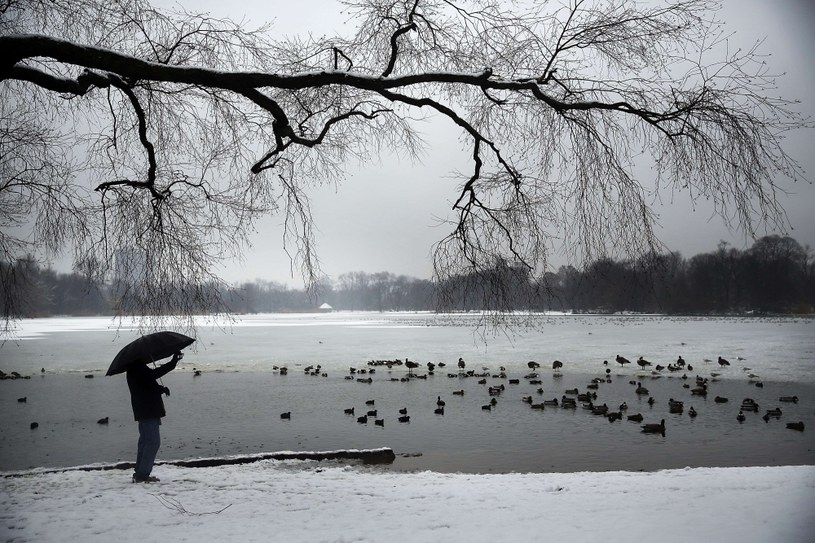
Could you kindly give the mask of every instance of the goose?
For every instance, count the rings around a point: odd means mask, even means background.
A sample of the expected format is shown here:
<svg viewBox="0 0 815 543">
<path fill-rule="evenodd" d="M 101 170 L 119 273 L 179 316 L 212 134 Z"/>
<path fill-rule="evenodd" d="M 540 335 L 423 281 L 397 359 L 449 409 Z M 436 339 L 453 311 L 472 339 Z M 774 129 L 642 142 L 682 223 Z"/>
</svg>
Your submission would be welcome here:
<svg viewBox="0 0 815 543">
<path fill-rule="evenodd" d="M 639 413 L 636 414 L 627 416 L 627 420 L 633 421 L 636 422 L 642 422 L 643 418 L 643 415 Z"/>
<path fill-rule="evenodd" d="M 644 387 L 643 387 L 641 383 L 639 383 L 638 382 L 636 390 L 635 388 L 635 393 L 639 395 L 648 395 L 649 393 L 648 389 Z"/>
<path fill-rule="evenodd" d="M 354 415 L 355 408 L 354 407 L 350 408 L 344 409 L 344 413 L 347 415 Z"/>
<path fill-rule="evenodd" d="M 291 412 L 285 412 L 280 414 L 280 418 L 285 420 L 289 420 L 291 417 Z"/>
<path fill-rule="evenodd" d="M 665 422 L 663 418 L 659 424 L 650 423 L 642 425 L 642 433 L 661 433 L 663 436 L 665 433 Z"/>
<path fill-rule="evenodd" d="M 384 427 L 384 419 L 375 419 L 374 424 L 377 426 Z"/>
<path fill-rule="evenodd" d="M 718 363 L 721 367 L 730 366 L 730 365 L 729 361 L 720 356 L 718 358 Z"/>
<path fill-rule="evenodd" d="M 444 415 L 444 407 L 439 407 L 435 409 L 434 412 L 437 415 Z"/>
<path fill-rule="evenodd" d="M 555 372 L 559 372 L 562 367 L 563 367 L 563 363 L 559 360 L 555 360 L 552 364 L 552 368 Z"/>
<path fill-rule="evenodd" d="M 643 370 L 646 366 L 651 366 L 652 364 L 641 356 L 638 358 L 637 363 Z"/>
<path fill-rule="evenodd" d="M 534 370 L 540 368 L 540 364 L 534 361 L 529 361 L 527 364 L 528 368 Z"/>
<path fill-rule="evenodd" d="M 626 359 L 628 358 L 623 357 L 618 354 L 617 356 L 616 354 L 616 362 L 620 364 L 622 368 L 626 364 L 630 364 L 630 360 Z"/>
<path fill-rule="evenodd" d="M 676 363 L 677 366 L 681 367 L 685 365 L 686 363 L 682 356 L 680 355 L 677 360 Z"/>
<path fill-rule="evenodd" d="M 464 360 L 460 357 L 458 361 L 458 368 L 461 370 L 465 369 L 466 365 Z"/>
<path fill-rule="evenodd" d="M 437 397 L 437 403 L 436 401 L 437 406 L 442 407 L 446 406 L 445 401 L 441 400 L 440 396 Z"/>
<path fill-rule="evenodd" d="M 363 416 L 357 418 L 357 422 L 363 424 L 367 424 L 368 420 L 367 414 Z"/>
<path fill-rule="evenodd" d="M 805 427 L 804 426 L 804 422 L 801 421 L 797 422 L 791 422 L 786 424 L 786 428 L 803 432 Z"/>
<path fill-rule="evenodd" d="M 408 369 L 408 374 L 412 375 L 412 371 L 419 366 L 419 364 L 415 362 L 408 360 L 406 360 L 405 365 Z"/>
<path fill-rule="evenodd" d="M 780 402 L 791 403 L 797 403 L 798 401 L 798 397 L 796 396 L 783 396 L 778 398 Z"/>
</svg>

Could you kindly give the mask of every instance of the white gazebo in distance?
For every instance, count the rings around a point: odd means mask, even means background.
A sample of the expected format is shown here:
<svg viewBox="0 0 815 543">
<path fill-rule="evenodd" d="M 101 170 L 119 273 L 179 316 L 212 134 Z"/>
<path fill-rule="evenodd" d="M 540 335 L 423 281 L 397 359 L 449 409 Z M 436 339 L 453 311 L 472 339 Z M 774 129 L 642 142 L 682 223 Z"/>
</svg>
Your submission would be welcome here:
<svg viewBox="0 0 815 543">
<path fill-rule="evenodd" d="M 324 312 L 329 312 L 333 311 L 333 307 L 327 303 L 323 303 L 320 307 L 319 305 L 319 311 Z"/>
</svg>

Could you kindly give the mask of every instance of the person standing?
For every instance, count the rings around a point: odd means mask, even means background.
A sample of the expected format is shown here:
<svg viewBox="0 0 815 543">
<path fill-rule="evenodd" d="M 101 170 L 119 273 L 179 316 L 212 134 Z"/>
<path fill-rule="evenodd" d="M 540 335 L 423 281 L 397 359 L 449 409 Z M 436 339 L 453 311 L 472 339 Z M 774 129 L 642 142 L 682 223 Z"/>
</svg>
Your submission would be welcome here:
<svg viewBox="0 0 815 543">
<path fill-rule="evenodd" d="M 183 353 L 177 351 L 172 357 L 171 361 L 156 368 L 147 367 L 147 361 L 138 361 L 129 366 L 126 373 L 126 377 L 131 396 L 131 403 L 135 419 L 138 423 L 139 435 L 135 471 L 132 479 L 134 483 L 144 483 L 159 482 L 158 478 L 151 475 L 156 456 L 160 446 L 160 430 L 161 420 L 166 414 L 162 398 L 163 394 L 170 395 L 169 389 L 158 382 L 159 379 L 174 369 L 178 361 L 183 357 Z"/>
</svg>

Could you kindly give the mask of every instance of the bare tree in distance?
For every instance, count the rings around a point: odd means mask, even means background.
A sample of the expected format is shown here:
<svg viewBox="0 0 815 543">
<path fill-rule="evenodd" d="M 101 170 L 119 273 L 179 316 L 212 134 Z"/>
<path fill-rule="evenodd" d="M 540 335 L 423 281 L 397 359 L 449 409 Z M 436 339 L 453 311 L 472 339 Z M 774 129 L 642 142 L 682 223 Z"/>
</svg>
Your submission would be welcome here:
<svg viewBox="0 0 815 543">
<path fill-rule="evenodd" d="M 638 255 L 659 250 L 652 202 L 663 193 L 684 193 L 689 201 L 710 200 L 722 219 L 752 234 L 761 225 L 784 231 L 786 220 L 778 201 L 779 179 L 800 180 L 803 172 L 782 146 L 785 132 L 809 126 L 787 99 L 775 97 L 775 78 L 758 48 L 728 50 L 726 29 L 715 19 L 718 1 L 682 0 L 645 4 L 625 0 L 511 3 L 498 0 L 351 0 L 343 3 L 357 30 L 350 36 L 281 38 L 268 26 L 255 29 L 204 14 L 154 9 L 146 0 L 0 0 L 0 249 L 11 264 L 34 246 L 51 254 L 70 248 L 80 269 L 98 280 L 120 280 L 121 315 L 148 315 L 153 326 L 168 312 L 188 317 L 203 307 L 219 310 L 217 266 L 239 255 L 259 216 L 275 212 L 285 218 L 284 246 L 307 285 L 321 278 L 308 195 L 314 185 L 341 183 L 347 163 L 365 163 L 388 151 L 419 160 L 424 146 L 419 123 L 430 118 L 454 124 L 471 158 L 453 200 L 450 231 L 433 249 L 436 282 L 471 274 L 489 282 L 509 266 L 543 277 L 554 239 L 563 240 L 573 260 L 585 262 L 607 255 Z M 485 307 L 501 311 L 507 288 L 485 287 Z M 10 226 L 28 221 L 34 226 L 33 237 L 23 239 Z M 654 173 L 647 180 L 634 174 L 640 164 Z"/>
</svg>

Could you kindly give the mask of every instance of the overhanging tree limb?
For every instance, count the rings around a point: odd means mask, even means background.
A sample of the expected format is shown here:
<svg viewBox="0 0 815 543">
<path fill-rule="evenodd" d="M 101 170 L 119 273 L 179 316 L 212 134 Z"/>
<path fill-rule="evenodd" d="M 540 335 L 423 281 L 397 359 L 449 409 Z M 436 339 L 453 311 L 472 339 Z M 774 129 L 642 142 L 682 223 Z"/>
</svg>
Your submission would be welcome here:
<svg viewBox="0 0 815 543">
<path fill-rule="evenodd" d="M 364 163 L 389 150 L 420 157 L 423 144 L 418 121 L 431 117 L 448 120 L 461 131 L 468 154 L 449 218 L 451 229 L 434 253 L 437 279 L 474 272 L 491 278 L 496 267 L 520 263 L 537 274 L 545 270 L 551 237 L 562 237 L 588 260 L 610 251 L 639 252 L 656 249 L 655 217 L 647 202 L 663 187 L 714 201 L 717 212 L 751 230 L 755 221 L 784 222 L 776 196 L 776 174 L 798 180 L 802 171 L 781 146 L 784 131 L 810 125 L 788 109 L 789 101 L 772 97 L 773 82 L 754 49 L 709 60 L 724 39 L 709 16 L 716 3 L 705 0 L 682 0 L 654 7 L 626 1 L 580 1 L 557 7 L 542 2 L 521 13 L 517 5 L 496 1 L 408 0 L 351 2 L 349 14 L 359 25 L 354 36 L 284 40 L 206 16 L 164 13 L 139 0 L 101 6 L 94 0 L 48 5 L 26 0 L 9 4 L 0 16 L 0 119 L 10 126 L 57 133 L 68 125 L 82 153 L 57 137 L 47 158 L 87 156 L 68 171 L 101 189 L 101 217 L 75 212 L 96 235 L 74 245 L 80 260 L 93 263 L 96 252 L 110 260 L 131 244 L 147 263 L 136 267 L 145 296 L 128 287 L 126 311 L 160 313 L 167 308 L 156 300 L 168 293 L 163 283 L 177 283 L 184 292 L 205 281 L 217 281 L 211 263 L 236 255 L 259 215 L 283 212 L 297 263 L 309 282 L 319 277 L 307 196 L 309 184 L 341 182 L 349 158 Z M 0 177 L 31 180 L 33 168 L 0 159 Z M 0 145 L 19 145 L 18 162 L 34 144 L 0 125 Z M 646 156 L 655 175 L 648 180 L 636 173 L 633 156 Z M 87 266 L 110 275 L 114 264 Z M 210 301 L 198 290 L 198 302 Z"/>
</svg>

